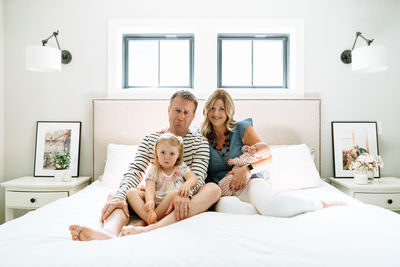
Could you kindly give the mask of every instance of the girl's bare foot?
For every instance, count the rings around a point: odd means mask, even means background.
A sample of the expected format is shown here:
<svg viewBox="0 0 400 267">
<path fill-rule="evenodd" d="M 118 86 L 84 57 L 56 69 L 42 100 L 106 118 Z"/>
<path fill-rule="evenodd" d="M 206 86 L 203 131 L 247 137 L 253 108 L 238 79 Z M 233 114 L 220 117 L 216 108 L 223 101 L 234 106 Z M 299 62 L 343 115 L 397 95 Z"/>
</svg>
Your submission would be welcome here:
<svg viewBox="0 0 400 267">
<path fill-rule="evenodd" d="M 94 230 L 90 228 L 78 225 L 71 225 L 69 228 L 71 235 L 72 239 L 78 241 L 102 240 L 110 239 L 114 237 L 106 233 Z"/>
<path fill-rule="evenodd" d="M 124 236 L 146 232 L 146 231 L 145 227 L 137 227 L 133 226 L 129 225 L 131 226 L 125 226 L 123 227 L 120 235 L 121 237 Z"/>
<path fill-rule="evenodd" d="M 143 220 L 142 220 L 138 221 L 138 222 L 133 225 L 135 226 L 142 227 L 147 226 L 147 223 Z"/>
</svg>

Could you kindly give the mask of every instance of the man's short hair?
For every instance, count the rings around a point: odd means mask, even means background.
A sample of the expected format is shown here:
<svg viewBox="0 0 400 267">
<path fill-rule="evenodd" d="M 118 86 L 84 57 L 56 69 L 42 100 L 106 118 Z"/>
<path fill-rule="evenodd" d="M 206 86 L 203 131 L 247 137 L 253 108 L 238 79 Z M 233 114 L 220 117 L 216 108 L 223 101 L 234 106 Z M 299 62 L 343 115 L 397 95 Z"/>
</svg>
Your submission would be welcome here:
<svg viewBox="0 0 400 267">
<path fill-rule="evenodd" d="M 197 98 L 195 97 L 193 93 L 187 90 L 180 90 L 178 91 L 177 91 L 171 96 L 169 106 L 171 107 L 173 101 L 176 97 L 180 97 L 186 100 L 193 102 L 195 106 L 194 112 L 195 114 L 198 104 Z"/>
</svg>

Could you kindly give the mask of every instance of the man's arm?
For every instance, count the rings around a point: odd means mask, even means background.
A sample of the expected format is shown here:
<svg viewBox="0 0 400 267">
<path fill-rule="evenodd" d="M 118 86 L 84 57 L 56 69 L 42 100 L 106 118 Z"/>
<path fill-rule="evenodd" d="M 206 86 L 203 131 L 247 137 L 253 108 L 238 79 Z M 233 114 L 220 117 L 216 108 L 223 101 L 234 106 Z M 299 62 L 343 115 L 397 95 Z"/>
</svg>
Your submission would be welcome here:
<svg viewBox="0 0 400 267">
<path fill-rule="evenodd" d="M 205 180 L 207 175 L 207 171 L 208 167 L 210 154 L 209 145 L 205 138 L 201 137 L 201 140 L 196 152 L 195 150 L 193 153 L 192 164 L 190 167 L 191 171 L 197 176 L 197 184 L 191 189 L 190 196 L 192 196 L 197 193 L 201 186 L 205 185 Z"/>
<path fill-rule="evenodd" d="M 131 189 L 136 187 L 140 183 L 154 153 L 152 148 L 155 143 L 157 139 L 157 134 L 150 134 L 152 135 L 145 136 L 142 140 L 138 148 L 134 161 L 130 165 L 127 173 L 124 174 L 124 176 L 116 193 L 114 196 L 122 199 L 126 199 L 126 193 Z"/>
</svg>

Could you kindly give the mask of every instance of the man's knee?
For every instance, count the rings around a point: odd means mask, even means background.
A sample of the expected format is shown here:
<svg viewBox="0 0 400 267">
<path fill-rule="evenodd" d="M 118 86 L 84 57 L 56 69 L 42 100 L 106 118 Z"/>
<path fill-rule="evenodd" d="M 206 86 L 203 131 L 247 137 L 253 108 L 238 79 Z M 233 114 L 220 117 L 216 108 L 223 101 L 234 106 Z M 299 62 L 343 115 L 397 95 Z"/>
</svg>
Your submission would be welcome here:
<svg viewBox="0 0 400 267">
<path fill-rule="evenodd" d="M 221 190 L 219 186 L 217 184 L 213 183 L 208 183 L 202 187 L 204 187 L 203 191 L 207 192 L 209 199 L 212 200 L 213 203 L 217 202 L 220 199 L 221 195 Z"/>
</svg>

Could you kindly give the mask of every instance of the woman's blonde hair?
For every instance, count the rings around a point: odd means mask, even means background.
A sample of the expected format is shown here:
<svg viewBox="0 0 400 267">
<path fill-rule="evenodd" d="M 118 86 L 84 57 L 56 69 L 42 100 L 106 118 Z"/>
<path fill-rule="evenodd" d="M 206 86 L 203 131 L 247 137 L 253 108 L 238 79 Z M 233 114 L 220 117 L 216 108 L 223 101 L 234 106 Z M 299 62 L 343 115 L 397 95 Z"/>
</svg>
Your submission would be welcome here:
<svg viewBox="0 0 400 267">
<path fill-rule="evenodd" d="M 226 90 L 222 89 L 216 89 L 208 98 L 205 103 L 203 110 L 203 121 L 201 124 L 201 128 L 200 133 L 210 142 L 214 134 L 212 125 L 208 118 L 208 113 L 214 104 L 216 100 L 220 99 L 224 102 L 225 110 L 227 116 L 227 120 L 225 121 L 225 125 L 228 131 L 233 131 L 235 127 L 236 122 L 233 117 L 234 117 L 235 109 L 234 102 L 230 94 Z"/>
<path fill-rule="evenodd" d="M 157 171 L 157 175 L 158 177 L 161 171 L 161 165 L 160 165 L 157 153 L 157 149 L 160 143 L 165 142 L 166 142 L 173 146 L 178 147 L 179 155 L 177 161 L 176 161 L 174 166 L 180 165 L 183 161 L 183 149 L 184 151 L 183 141 L 182 137 L 174 135 L 174 134 L 168 132 L 159 136 L 159 137 L 155 145 L 155 149 L 154 153 L 155 157 L 154 162 L 153 164 Z"/>
</svg>

